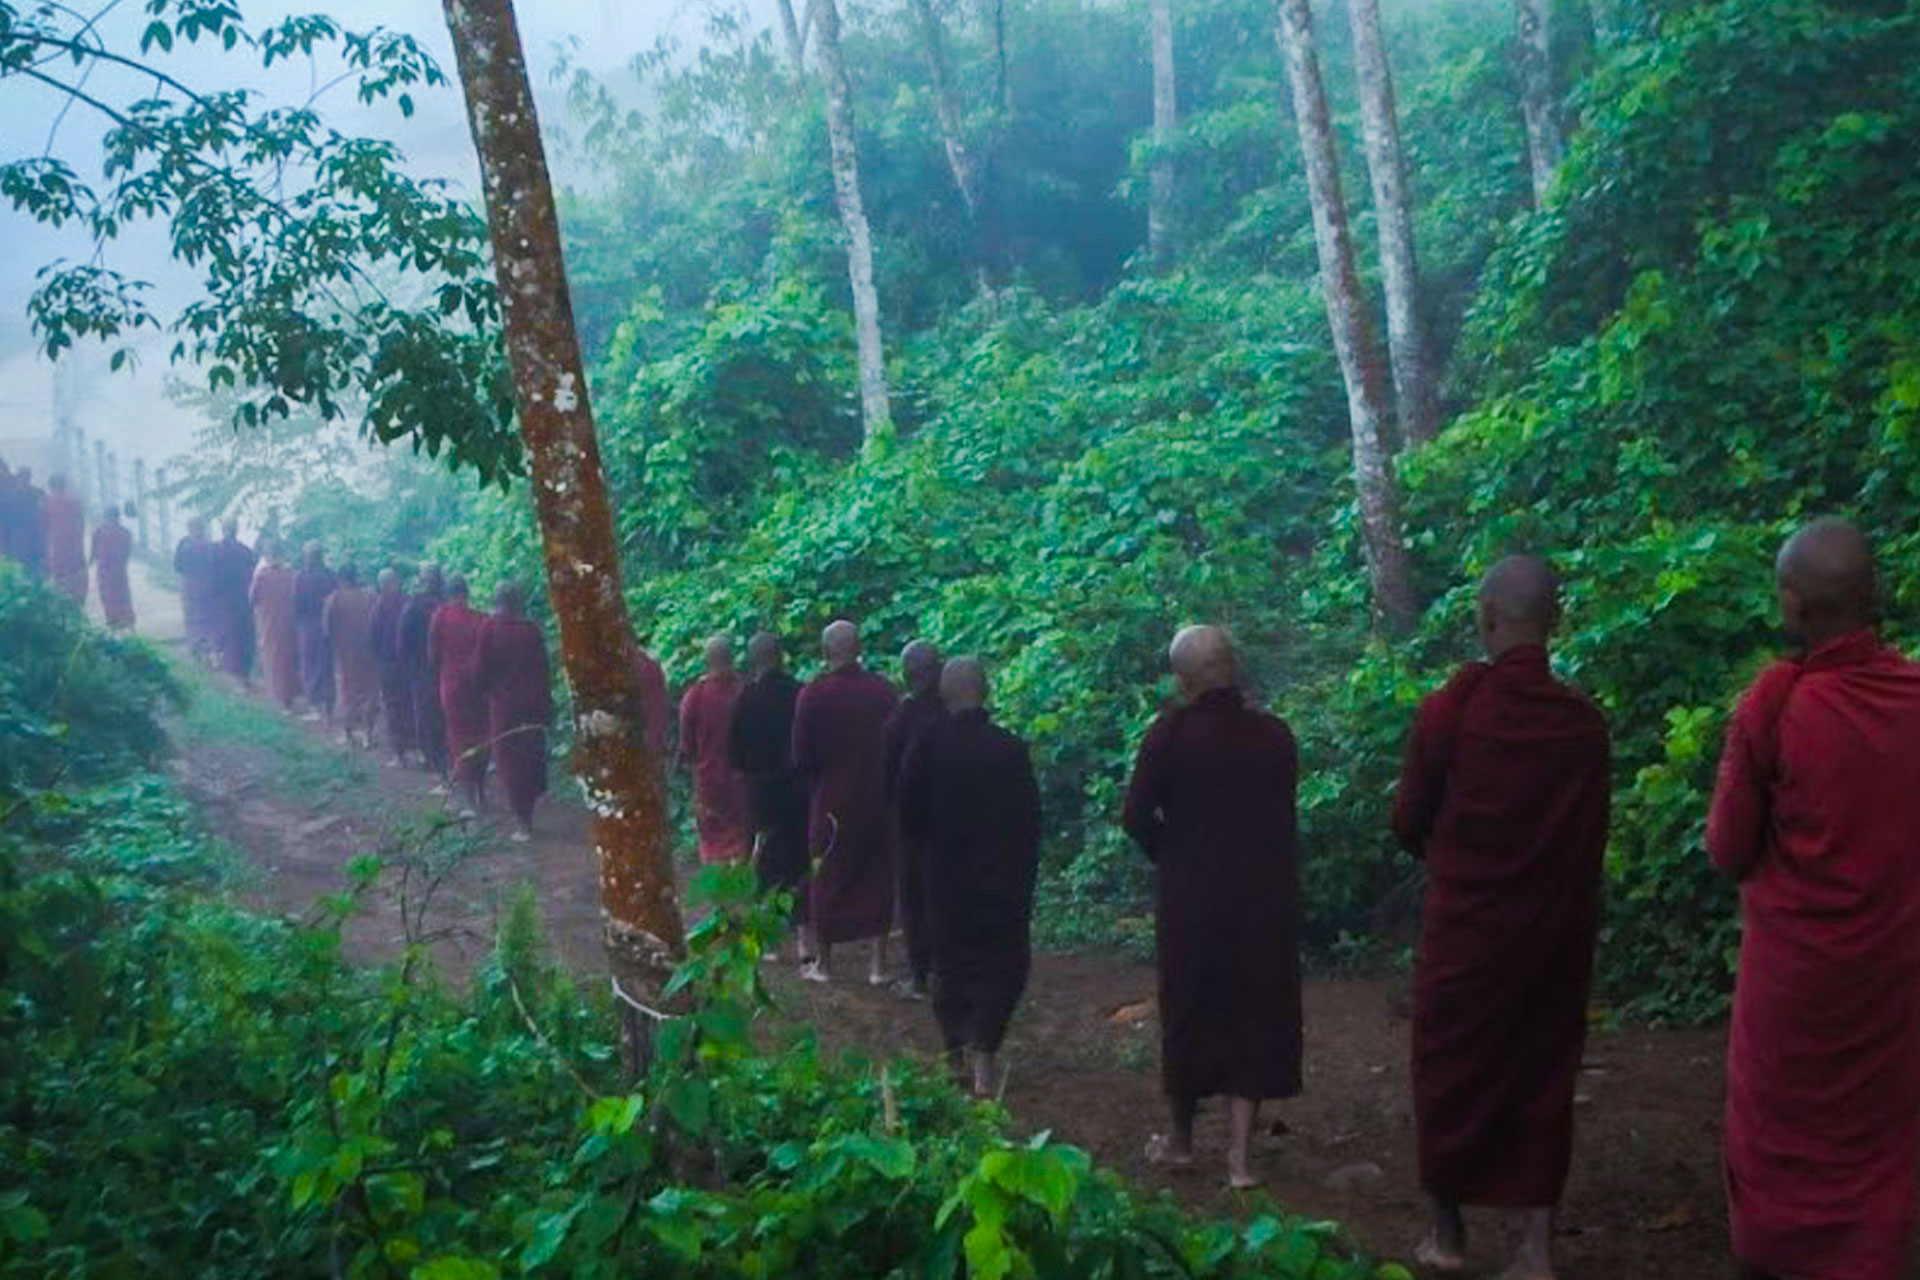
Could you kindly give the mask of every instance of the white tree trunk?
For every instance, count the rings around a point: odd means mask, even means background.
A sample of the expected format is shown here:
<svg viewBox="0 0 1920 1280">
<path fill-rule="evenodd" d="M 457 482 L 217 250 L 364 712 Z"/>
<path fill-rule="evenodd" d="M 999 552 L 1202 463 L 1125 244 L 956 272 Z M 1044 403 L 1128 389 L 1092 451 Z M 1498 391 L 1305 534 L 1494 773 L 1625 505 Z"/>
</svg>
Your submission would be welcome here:
<svg viewBox="0 0 1920 1280">
<path fill-rule="evenodd" d="M 1395 481 L 1381 435 L 1386 409 L 1386 379 L 1356 274 L 1330 119 L 1315 50 L 1309 0 L 1278 0 L 1279 38 L 1288 66 L 1294 111 L 1309 190 L 1322 286 L 1336 353 L 1347 389 L 1357 498 L 1377 620 L 1390 633 L 1410 629 L 1416 614 L 1409 568 L 1400 531 Z"/>
<path fill-rule="evenodd" d="M 1535 206 L 1542 206 L 1564 151 L 1564 140 L 1559 122 L 1552 66 L 1548 0 L 1516 0 L 1518 51 L 1522 109 L 1528 140 L 1529 160 Z"/>
<path fill-rule="evenodd" d="M 1148 220 L 1149 255 L 1157 270 L 1170 266 L 1175 250 L 1172 208 L 1175 192 L 1176 176 L 1170 152 L 1178 126 L 1178 116 L 1171 0 L 1149 0 L 1153 75 L 1153 137 L 1155 156 L 1150 173 Z"/>
<path fill-rule="evenodd" d="M 777 9 L 782 27 L 783 38 L 792 68 L 796 76 L 805 77 L 805 48 L 808 31 L 813 15 L 811 8 L 807 10 L 805 22 L 796 20 L 792 0 L 777 0 Z"/>
<path fill-rule="evenodd" d="M 946 158 L 966 211 L 974 254 L 974 269 L 977 286 L 983 298 L 992 297 L 998 247 L 989 231 L 993 211 L 988 208 L 982 168 L 966 140 L 964 116 L 951 77 L 943 28 L 931 0 L 908 0 L 921 32 Z"/>
<path fill-rule="evenodd" d="M 1435 369 L 1420 303 L 1419 272 L 1405 161 L 1400 141 L 1392 76 L 1379 24 L 1379 0 L 1349 0 L 1349 11 L 1361 98 L 1366 154 L 1374 198 L 1397 415 L 1404 442 L 1415 443 L 1431 440 L 1438 428 L 1439 408 Z"/>
<path fill-rule="evenodd" d="M 851 88 L 840 45 L 841 29 L 836 0 L 812 0 L 818 33 L 818 59 L 826 89 L 827 117 L 835 193 L 846 239 L 855 323 L 865 444 L 870 448 L 883 445 L 892 432 L 880 313 L 875 281 L 872 237 L 861 194 Z"/>
</svg>

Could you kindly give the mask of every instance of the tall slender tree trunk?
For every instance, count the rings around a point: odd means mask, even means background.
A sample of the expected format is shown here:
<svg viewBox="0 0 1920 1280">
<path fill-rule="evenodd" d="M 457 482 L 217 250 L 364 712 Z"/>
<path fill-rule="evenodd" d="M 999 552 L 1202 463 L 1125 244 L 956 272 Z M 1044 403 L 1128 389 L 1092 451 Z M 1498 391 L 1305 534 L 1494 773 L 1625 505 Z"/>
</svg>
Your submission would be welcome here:
<svg viewBox="0 0 1920 1280">
<path fill-rule="evenodd" d="M 1516 0 L 1518 51 L 1522 109 L 1528 141 L 1528 151 L 1535 206 L 1542 206 L 1565 149 L 1558 115 L 1557 100 L 1554 88 L 1548 0 Z"/>
<path fill-rule="evenodd" d="M 966 141 L 964 117 L 952 80 L 942 25 L 931 0 L 908 0 L 920 29 L 929 69 L 937 117 L 949 166 L 964 205 L 974 246 L 976 282 L 983 297 L 993 293 L 997 246 L 989 231 L 990 217 L 981 166 Z"/>
<path fill-rule="evenodd" d="M 646 754 L 631 630 L 626 613 L 610 512 L 566 280 L 559 229 L 534 103 L 510 0 L 443 0 L 481 170 L 522 436 L 525 442 L 551 600 L 559 627 L 563 670 L 571 687 L 575 719 L 574 767 L 591 811 L 606 937 L 615 977 L 656 992 L 685 948 L 662 807 L 661 763 Z"/>
<path fill-rule="evenodd" d="M 1294 111 L 1309 190 L 1322 287 L 1335 348 L 1348 396 L 1356 490 L 1377 623 L 1390 632 L 1409 630 L 1416 614 L 1408 562 L 1401 537 L 1395 481 L 1382 433 L 1387 401 L 1387 380 L 1355 270 L 1350 232 L 1336 159 L 1332 128 L 1315 50 L 1309 0 L 1278 0 L 1280 42 L 1288 64 Z"/>
<path fill-rule="evenodd" d="M 1405 160 L 1400 140 L 1392 76 L 1379 23 L 1379 0 L 1349 0 L 1349 12 L 1361 98 L 1365 146 L 1375 206 L 1397 417 L 1404 441 L 1417 443 L 1432 439 L 1439 425 L 1439 403 L 1430 343 L 1421 309 L 1418 262 Z"/>
<path fill-rule="evenodd" d="M 855 323 L 865 446 L 880 447 L 891 437 L 892 430 L 879 305 L 875 284 L 872 237 L 861 194 L 851 88 L 842 53 L 840 19 L 835 0 L 812 0 L 818 34 L 818 59 L 826 89 L 827 117 L 835 193 L 846 239 Z"/>
<path fill-rule="evenodd" d="M 796 76 L 805 77 L 805 46 L 813 15 L 811 7 L 806 10 L 805 18 L 797 21 L 791 0 L 777 0 L 777 7 L 782 26 L 783 38 L 792 68 Z"/>
<path fill-rule="evenodd" d="M 1149 0 L 1153 75 L 1153 141 L 1156 154 L 1150 172 L 1148 220 L 1149 255 L 1156 269 L 1163 270 L 1170 266 L 1175 252 L 1173 216 L 1176 176 L 1171 151 L 1178 125 L 1176 81 L 1171 0 Z"/>
</svg>

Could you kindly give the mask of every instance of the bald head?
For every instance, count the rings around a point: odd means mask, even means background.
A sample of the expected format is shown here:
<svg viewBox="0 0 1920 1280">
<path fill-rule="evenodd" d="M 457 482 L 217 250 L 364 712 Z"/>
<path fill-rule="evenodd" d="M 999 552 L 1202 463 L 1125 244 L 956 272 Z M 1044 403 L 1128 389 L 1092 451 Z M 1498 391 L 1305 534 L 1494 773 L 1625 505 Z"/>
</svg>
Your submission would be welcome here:
<svg viewBox="0 0 1920 1280">
<path fill-rule="evenodd" d="M 1177 633 L 1169 649 L 1169 662 L 1183 695 L 1190 700 L 1210 691 L 1236 687 L 1239 683 L 1239 664 L 1233 640 L 1224 628 L 1211 625 L 1192 625 L 1184 628 Z"/>
<path fill-rule="evenodd" d="M 1558 577 L 1545 559 L 1534 555 L 1512 555 L 1497 562 L 1482 579 L 1478 599 L 1478 627 L 1485 650 L 1492 658 L 1518 646 L 1546 644 L 1560 616 Z"/>
<path fill-rule="evenodd" d="M 989 683 L 985 666 L 979 658 L 967 654 L 946 662 L 939 675 L 939 690 L 942 701 L 949 712 L 955 714 L 984 708 L 988 699 Z"/>
<path fill-rule="evenodd" d="M 733 673 L 734 667 L 731 640 L 723 634 L 715 634 L 706 641 L 703 652 L 705 668 L 710 675 L 727 675 Z"/>
<path fill-rule="evenodd" d="M 902 670 L 905 682 L 910 692 L 916 694 L 928 694 L 942 688 L 942 655 L 936 646 L 924 639 L 915 639 L 906 646 L 901 655 Z"/>
<path fill-rule="evenodd" d="M 455 574 L 446 581 L 446 593 L 453 598 L 463 600 L 469 596 L 469 584 L 463 575 Z"/>
<path fill-rule="evenodd" d="M 437 595 L 442 593 L 444 589 L 444 580 L 442 571 L 437 565 L 427 564 L 421 570 L 421 588 L 428 594 Z"/>
<path fill-rule="evenodd" d="M 494 602 L 496 611 L 503 616 L 511 618 L 524 616 L 526 596 L 524 588 L 518 583 L 510 580 L 499 584 L 495 591 Z"/>
<path fill-rule="evenodd" d="M 778 637 L 771 633 L 761 632 L 751 637 L 747 649 L 747 657 L 750 673 L 757 677 L 779 669 L 783 666 L 783 655 Z"/>
<path fill-rule="evenodd" d="M 822 633 L 822 642 L 824 654 L 829 666 L 836 669 L 849 666 L 858 661 L 860 654 L 860 634 L 857 625 L 850 621 L 842 619 L 829 624 Z"/>
<path fill-rule="evenodd" d="M 1850 523 L 1836 518 L 1822 518 L 1807 525 L 1794 534 L 1781 549 L 1776 561 L 1776 580 L 1785 628 L 1797 639 L 1809 645 L 1874 624 L 1876 613 L 1876 578 L 1873 551 L 1866 537 Z"/>
<path fill-rule="evenodd" d="M 381 594 L 392 594 L 397 593 L 401 581 L 399 575 L 395 569 L 388 567 L 380 570 L 376 579 L 376 585 Z"/>
</svg>

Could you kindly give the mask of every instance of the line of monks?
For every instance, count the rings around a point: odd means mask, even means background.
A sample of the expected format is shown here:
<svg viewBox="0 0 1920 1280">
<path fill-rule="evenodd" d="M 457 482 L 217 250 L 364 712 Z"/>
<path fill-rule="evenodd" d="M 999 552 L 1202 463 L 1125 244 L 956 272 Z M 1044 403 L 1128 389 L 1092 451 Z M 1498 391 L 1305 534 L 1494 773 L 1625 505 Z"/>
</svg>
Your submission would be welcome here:
<svg viewBox="0 0 1920 1280">
<path fill-rule="evenodd" d="M 35 484 L 29 466 L 14 470 L 0 460 L 0 555 L 17 562 L 34 578 L 45 577 L 83 609 L 89 593 L 89 564 L 93 567 L 105 622 L 113 630 L 132 630 L 135 620 L 129 572 L 134 546 L 132 534 L 122 522 L 122 507 L 110 505 L 88 540 L 84 505 L 61 473 L 50 476 L 45 491 Z M 127 503 L 124 514 L 132 518 L 135 508 Z"/>
</svg>

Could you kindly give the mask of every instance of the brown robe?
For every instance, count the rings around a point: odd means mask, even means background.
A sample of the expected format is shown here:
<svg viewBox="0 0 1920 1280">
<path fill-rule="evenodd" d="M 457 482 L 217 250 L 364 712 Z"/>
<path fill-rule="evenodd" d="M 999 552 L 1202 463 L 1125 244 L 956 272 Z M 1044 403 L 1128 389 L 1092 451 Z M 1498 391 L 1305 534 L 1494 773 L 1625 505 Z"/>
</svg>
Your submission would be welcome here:
<svg viewBox="0 0 1920 1280">
<path fill-rule="evenodd" d="M 498 616 L 487 617 L 479 635 L 476 684 L 485 699 L 491 758 L 512 810 L 522 823 L 530 825 L 536 803 L 547 791 L 547 727 L 553 711 L 550 671 L 543 633 L 527 618 Z"/>
<path fill-rule="evenodd" d="M 265 561 L 256 571 L 250 592 L 265 679 L 269 695 L 285 709 L 290 709 L 302 693 L 300 654 L 294 618 L 294 600 L 297 574 L 290 566 Z"/>
<path fill-rule="evenodd" d="M 342 586 L 332 593 L 323 606 L 322 623 L 334 659 L 336 706 L 344 728 L 371 732 L 376 721 L 379 707 L 379 668 L 373 648 L 371 627 L 374 599 L 370 591 L 358 586 Z"/>
<path fill-rule="evenodd" d="M 44 539 L 47 575 L 79 606 L 84 606 L 88 591 L 85 518 L 82 503 L 72 492 L 48 491 L 43 506 Z"/>
<path fill-rule="evenodd" d="M 792 760 L 809 789 L 809 844 L 815 867 L 810 890 L 811 920 L 819 941 L 824 945 L 884 936 L 891 928 L 894 895 L 892 815 L 885 800 L 883 742 L 885 724 L 898 699 L 890 683 L 857 665 L 823 673 L 805 686 L 796 700 Z"/>
<path fill-rule="evenodd" d="M 435 610 L 429 629 L 428 642 L 430 660 L 438 674 L 439 704 L 444 721 L 451 772 L 456 781 L 471 785 L 484 780 L 488 762 L 487 705 L 477 683 L 480 635 L 488 619 L 460 599 L 452 599 Z"/>
<path fill-rule="evenodd" d="M 133 547 L 132 533 L 119 523 L 107 522 L 97 527 L 94 533 L 91 552 L 103 614 L 108 627 L 115 630 L 131 630 L 136 623 L 129 578 L 129 565 Z"/>
<path fill-rule="evenodd" d="M 1257 1100 L 1295 1096 L 1302 1086 L 1302 1019 L 1296 817 L 1297 751 L 1292 733 L 1280 719 L 1248 705 L 1238 689 L 1215 690 L 1157 717 L 1140 748 L 1125 802 L 1124 827 L 1157 866 L 1156 925 L 1163 1087 L 1168 1098 L 1185 1106 L 1218 1095 Z"/>
</svg>

